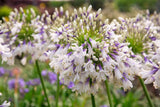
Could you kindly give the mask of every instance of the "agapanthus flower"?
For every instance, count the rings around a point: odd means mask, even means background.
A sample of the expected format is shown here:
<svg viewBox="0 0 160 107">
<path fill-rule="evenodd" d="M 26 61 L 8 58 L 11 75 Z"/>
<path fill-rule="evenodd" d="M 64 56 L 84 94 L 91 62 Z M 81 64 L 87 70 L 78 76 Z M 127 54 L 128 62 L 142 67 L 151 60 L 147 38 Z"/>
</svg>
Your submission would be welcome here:
<svg viewBox="0 0 160 107">
<path fill-rule="evenodd" d="M 5 61 L 9 64 L 13 65 L 15 61 L 15 57 L 16 58 L 20 59 L 21 64 L 24 65 L 31 59 L 33 63 L 36 60 L 45 61 L 49 59 L 45 53 L 48 49 L 53 49 L 55 44 L 53 40 L 52 42 L 51 39 L 49 29 L 53 27 L 58 22 L 59 24 L 65 22 L 63 21 L 62 21 L 64 17 L 60 17 L 60 15 L 56 10 L 53 14 L 52 18 L 51 19 L 51 15 L 49 15 L 47 11 L 41 16 L 36 15 L 33 9 L 27 10 L 26 9 L 26 13 L 21 7 L 19 12 L 16 8 L 13 12 L 10 13 L 9 17 L 9 21 L 5 21 L 4 19 L 4 23 L 1 24 L 0 29 L 0 35 L 3 40 L 2 43 L 0 39 L 0 44 L 3 43 L 2 45 L 4 48 L 1 50 L 0 50 L 3 57 L 2 57 L 4 61 Z M 10 49 L 10 54 L 4 53 L 4 49 L 5 47 L 5 51 L 9 51 Z M 62 11 L 59 13 L 63 13 Z"/>
<path fill-rule="evenodd" d="M 143 68 L 145 69 L 139 73 L 140 76 L 145 79 L 145 84 L 148 84 L 153 83 L 153 85 L 156 89 L 160 88 L 160 60 L 159 62 L 160 54 L 160 46 L 158 43 L 156 44 L 158 47 L 154 46 L 155 51 L 152 50 L 152 53 L 146 55 L 145 53 L 144 55 L 144 60 L 145 58 L 144 66 Z M 159 40 L 157 40 L 153 42 L 155 42 L 155 43 Z"/>
<path fill-rule="evenodd" d="M 13 73 L 12 75 L 11 71 L 3 67 L 0 67 L 0 77 L 4 76 L 5 75 L 6 75 L 10 77 L 12 77 Z"/>
<path fill-rule="evenodd" d="M 160 56 L 159 52 L 160 48 L 160 43 L 159 39 L 160 39 L 159 33 L 158 33 L 160 28 L 158 24 L 157 14 L 151 16 L 147 10 L 147 14 L 146 15 L 142 15 L 138 14 L 135 18 L 127 18 L 125 19 L 120 17 L 119 20 L 121 21 L 119 22 L 115 20 L 110 24 L 113 26 L 113 32 L 114 30 L 116 34 L 122 35 L 120 39 L 119 39 L 121 43 L 129 43 L 128 47 L 129 46 L 135 55 L 134 55 L 133 59 L 136 59 L 138 62 L 132 65 L 134 65 L 138 64 L 139 67 L 135 66 L 135 71 L 139 71 L 135 74 L 145 79 L 145 83 L 148 84 L 153 83 L 153 84 L 155 88 L 159 88 L 160 87 L 159 83 L 160 81 L 159 76 L 159 60 Z M 140 70 L 137 69 L 140 68 Z"/>
<path fill-rule="evenodd" d="M 142 15 L 138 14 L 136 17 L 132 18 L 128 18 L 124 19 L 120 17 L 119 16 L 120 23 L 116 24 L 117 25 L 115 31 L 118 34 L 122 35 L 123 39 L 121 39 L 121 42 L 126 42 L 130 43 L 129 47 L 131 47 L 133 52 L 136 54 L 141 54 L 142 52 L 146 52 L 148 51 L 149 53 L 149 49 L 146 46 L 148 45 L 146 44 L 156 40 L 157 38 L 157 29 L 158 29 L 152 21 L 153 20 L 150 20 L 146 15 L 146 17 Z"/>
<path fill-rule="evenodd" d="M 52 85 L 53 84 L 57 81 L 57 75 L 53 72 L 48 72 L 48 75 L 49 81 Z"/>
<path fill-rule="evenodd" d="M 101 84 L 106 80 L 108 80 L 118 86 L 124 88 L 125 91 L 133 87 L 132 82 L 134 79 L 135 72 L 140 71 L 139 62 L 133 59 L 134 54 L 128 46 L 128 43 L 120 43 L 118 39 L 122 36 L 117 34 L 111 29 L 111 25 L 108 24 L 108 20 L 104 21 L 102 19 L 101 8 L 96 12 L 91 12 L 91 5 L 89 8 L 83 7 L 85 8 L 79 8 L 79 11 L 75 9 L 73 15 L 69 19 L 67 23 L 59 27 L 55 27 L 52 34 L 53 38 L 51 39 L 57 43 L 55 50 L 51 50 L 46 53 L 50 58 L 51 61 L 49 66 L 53 67 L 55 72 L 60 75 L 60 80 L 64 82 L 68 86 L 70 82 L 74 82 L 74 86 L 72 88 L 73 91 L 77 91 L 79 93 L 91 93 L 95 94 L 99 89 Z"/>
<path fill-rule="evenodd" d="M 4 75 L 5 73 L 5 69 L 2 67 L 0 67 L 0 77 Z"/>
<path fill-rule="evenodd" d="M 17 87 L 20 93 L 23 94 L 28 92 L 29 91 L 26 87 L 26 82 L 22 79 L 21 78 L 19 79 L 15 80 L 17 79 L 12 79 L 8 81 L 8 85 L 9 89 L 15 89 L 16 87 L 16 83 L 18 87 Z"/>
<path fill-rule="evenodd" d="M 2 58 L 2 62 L 6 61 L 13 56 L 12 55 L 9 48 L 8 48 L 8 45 L 4 45 L 4 41 L 2 37 L 0 38 L 0 53 Z M 0 34 L 2 33 L 0 29 Z M 1 28 L 0 28 L 1 29 Z"/>
</svg>

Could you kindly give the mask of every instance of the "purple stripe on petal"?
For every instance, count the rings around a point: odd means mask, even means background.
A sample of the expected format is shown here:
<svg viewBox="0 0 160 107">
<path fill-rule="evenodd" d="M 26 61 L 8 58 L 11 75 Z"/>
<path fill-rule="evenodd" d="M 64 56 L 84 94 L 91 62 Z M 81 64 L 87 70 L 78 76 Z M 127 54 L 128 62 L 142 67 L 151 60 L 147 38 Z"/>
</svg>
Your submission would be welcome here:
<svg viewBox="0 0 160 107">
<path fill-rule="evenodd" d="M 41 36 L 44 32 L 44 30 L 43 32 L 44 28 L 43 26 L 40 30 L 40 32 Z"/>
<path fill-rule="evenodd" d="M 23 44 L 24 45 L 26 45 L 26 41 L 24 39 Z"/>
<path fill-rule="evenodd" d="M 108 34 L 109 35 L 111 36 L 112 35 L 109 31 L 107 32 Z"/>
<path fill-rule="evenodd" d="M 45 56 L 48 56 L 47 53 L 44 53 Z"/>
<path fill-rule="evenodd" d="M 102 70 L 102 66 L 100 65 L 97 66 L 101 69 L 99 70 Z"/>
<path fill-rule="evenodd" d="M 60 46 L 60 44 L 55 44 L 55 45 L 57 48 L 57 50 Z"/>
<path fill-rule="evenodd" d="M 144 57 L 144 61 L 147 62 L 148 60 L 148 58 L 146 57 Z"/>
<path fill-rule="evenodd" d="M 116 59 L 116 55 L 112 53 L 111 52 L 111 56 L 115 59 Z"/>
<path fill-rule="evenodd" d="M 113 53 L 118 54 L 117 50 L 115 49 L 113 49 Z"/>
<path fill-rule="evenodd" d="M 31 41 L 29 41 L 28 44 L 29 45 L 31 46 Z"/>
<path fill-rule="evenodd" d="M 121 43 L 115 42 L 114 43 L 117 48 L 120 44 Z"/>
<path fill-rule="evenodd" d="M 135 55 L 131 55 L 132 59 L 133 58 L 137 57 Z"/>
<path fill-rule="evenodd" d="M 45 44 L 46 42 L 47 41 L 42 41 L 41 44 Z"/>
<path fill-rule="evenodd" d="M 124 80 L 127 80 L 126 75 L 126 73 L 124 71 L 123 74 L 122 73 Z"/>
<path fill-rule="evenodd" d="M 73 52 L 70 52 L 66 55 L 70 56 L 72 53 Z"/>
<path fill-rule="evenodd" d="M 124 62 L 124 64 L 126 67 L 130 67 L 130 65 L 126 62 Z"/>
<path fill-rule="evenodd" d="M 160 68 L 154 67 L 153 66 L 153 71 L 152 69 L 151 74 L 155 74 L 159 69 Z"/>
<path fill-rule="evenodd" d="M 153 36 L 153 37 L 150 36 L 149 38 L 153 41 L 157 40 L 155 39 L 157 38 Z"/>
<path fill-rule="evenodd" d="M 107 55 L 106 59 L 109 63 L 110 58 L 111 59 L 109 55 Z"/>
</svg>

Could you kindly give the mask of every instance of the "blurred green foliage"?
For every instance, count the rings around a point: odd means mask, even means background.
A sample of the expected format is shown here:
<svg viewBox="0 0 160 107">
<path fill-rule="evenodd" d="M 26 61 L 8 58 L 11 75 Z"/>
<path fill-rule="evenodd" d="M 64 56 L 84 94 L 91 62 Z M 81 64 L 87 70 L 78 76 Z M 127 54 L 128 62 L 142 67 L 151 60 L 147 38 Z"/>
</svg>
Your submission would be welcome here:
<svg viewBox="0 0 160 107">
<path fill-rule="evenodd" d="M 131 4 L 131 0 L 115 0 L 114 2 L 116 6 L 118 9 L 119 10 L 123 12 L 125 12 L 129 11 L 132 3 Z"/>
<path fill-rule="evenodd" d="M 7 17 L 10 13 L 12 10 L 10 7 L 6 6 L 2 6 L 1 8 L 0 6 L 0 19 L 1 21 L 3 17 Z"/>
<path fill-rule="evenodd" d="M 112 92 L 113 101 L 114 103 L 114 107 L 145 107 L 147 106 L 143 103 L 145 102 L 143 98 L 143 101 L 141 98 L 143 97 L 142 90 L 139 88 L 137 89 L 133 91 L 133 90 L 126 93 L 122 90 L 124 89 L 121 89 L 117 90 L 117 92 L 114 90 L 110 91 Z"/>
<path fill-rule="evenodd" d="M 62 1 L 53 1 L 48 4 L 52 7 L 58 7 L 62 6 L 67 3 L 71 4 L 72 6 L 77 8 L 84 5 L 86 3 L 87 3 L 91 4 L 94 10 L 98 10 L 99 8 L 103 8 L 105 4 L 105 1 L 107 0 L 73 0 L 68 2 Z"/>
<path fill-rule="evenodd" d="M 48 5 L 51 7 L 58 7 L 62 6 L 67 2 L 63 1 L 51 1 L 53 2 L 48 2 Z"/>
<path fill-rule="evenodd" d="M 27 14 L 28 14 L 26 18 L 29 23 L 31 19 L 31 14 L 33 13 L 30 12 L 31 7 L 35 12 L 37 16 L 38 15 L 40 14 L 39 8 L 38 10 L 38 7 L 30 5 L 29 5 L 25 7 L 24 8 L 24 12 L 26 13 L 28 9 L 29 12 Z M 3 6 L 1 7 L 0 8 L 0 19 L 1 21 L 3 17 L 5 17 L 9 16 L 9 15 L 12 10 L 13 9 L 7 6 Z"/>
<path fill-rule="evenodd" d="M 72 6 L 77 7 L 83 6 L 84 5 L 86 0 L 74 0 L 70 2 Z"/>
<path fill-rule="evenodd" d="M 64 1 L 53 1 L 48 3 L 49 6 L 54 7 L 58 7 L 63 6 L 68 3 L 72 5 L 72 6 L 77 8 L 84 5 L 85 4 L 85 0 L 74 0 L 72 1 L 66 1 L 68 2 Z"/>
<path fill-rule="evenodd" d="M 130 10 L 132 6 L 134 6 L 138 7 L 140 9 L 150 9 L 148 10 L 153 11 L 157 8 L 156 7 L 157 0 L 114 0 L 114 2 L 116 6 L 120 11 L 125 12 L 131 11 Z"/>
<path fill-rule="evenodd" d="M 94 10 L 98 10 L 100 8 L 104 8 L 105 2 L 107 0 L 90 0 L 90 2 L 89 2 L 92 6 Z"/>
</svg>

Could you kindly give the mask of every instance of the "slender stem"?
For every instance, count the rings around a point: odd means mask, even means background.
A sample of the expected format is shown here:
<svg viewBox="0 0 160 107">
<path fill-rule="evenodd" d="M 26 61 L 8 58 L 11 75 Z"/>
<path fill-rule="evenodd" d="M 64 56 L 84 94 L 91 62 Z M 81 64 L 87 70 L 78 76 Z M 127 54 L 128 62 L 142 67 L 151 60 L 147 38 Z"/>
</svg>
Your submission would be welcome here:
<svg viewBox="0 0 160 107">
<path fill-rule="evenodd" d="M 110 88 L 109 90 L 109 85 L 107 80 L 105 80 L 105 82 L 107 93 L 109 101 L 110 107 L 113 107 L 111 99 Z"/>
<path fill-rule="evenodd" d="M 139 79 L 140 82 L 146 97 L 150 106 L 150 107 L 154 107 L 154 106 L 151 100 L 150 96 L 144 83 L 143 78 L 142 80 L 140 76 Z"/>
<path fill-rule="evenodd" d="M 42 87 L 46 98 L 47 99 L 48 107 L 50 107 L 50 105 L 49 100 L 47 95 L 46 90 L 43 79 L 41 73 L 38 62 L 38 60 L 36 60 L 36 64 L 38 75 L 39 75 Z"/>
<path fill-rule="evenodd" d="M 14 95 L 15 107 L 18 107 L 18 86 L 19 88 L 18 84 L 19 86 L 18 82 L 19 76 L 17 72 L 15 72 L 19 70 L 16 70 L 18 69 L 14 70 L 16 77 L 15 86 Z"/>
<path fill-rule="evenodd" d="M 57 74 L 57 87 L 56 100 L 56 107 L 58 107 L 59 94 L 59 90 L 60 86 L 59 81 L 59 74 Z"/>
<path fill-rule="evenodd" d="M 91 96 L 92 107 L 96 107 L 94 95 L 92 93 Z M 92 85 L 92 79 L 90 79 L 90 88 Z"/>
<path fill-rule="evenodd" d="M 95 99 L 93 94 L 91 94 L 92 107 L 96 107 L 95 103 Z"/>
<path fill-rule="evenodd" d="M 65 97 L 65 93 L 63 93 L 63 102 L 62 106 L 65 107 L 65 103 L 66 99 Z"/>
<path fill-rule="evenodd" d="M 15 103 L 14 107 L 18 107 L 18 93 L 14 93 L 14 103 Z"/>
</svg>

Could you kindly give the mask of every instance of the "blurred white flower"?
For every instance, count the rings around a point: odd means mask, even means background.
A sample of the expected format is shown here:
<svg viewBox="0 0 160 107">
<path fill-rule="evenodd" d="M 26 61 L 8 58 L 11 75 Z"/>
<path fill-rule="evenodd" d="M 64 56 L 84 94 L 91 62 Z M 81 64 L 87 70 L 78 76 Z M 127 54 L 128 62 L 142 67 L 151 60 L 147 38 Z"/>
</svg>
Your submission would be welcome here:
<svg viewBox="0 0 160 107">
<path fill-rule="evenodd" d="M 11 106 L 10 102 L 4 101 L 0 106 L 5 107 L 10 107 Z M 0 96 L 1 98 L 2 94 L 0 91 Z"/>
</svg>

